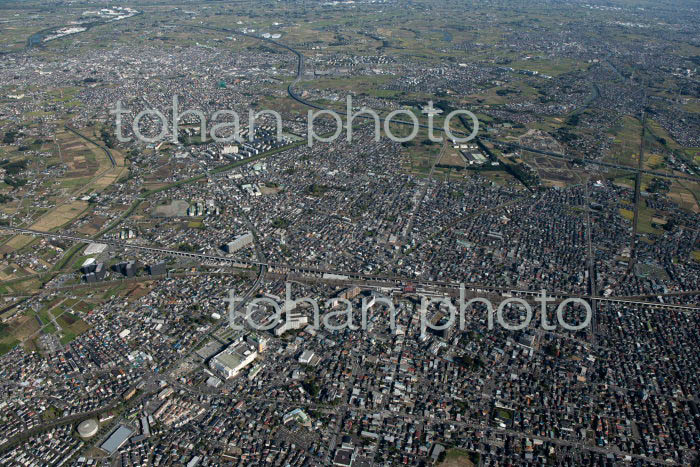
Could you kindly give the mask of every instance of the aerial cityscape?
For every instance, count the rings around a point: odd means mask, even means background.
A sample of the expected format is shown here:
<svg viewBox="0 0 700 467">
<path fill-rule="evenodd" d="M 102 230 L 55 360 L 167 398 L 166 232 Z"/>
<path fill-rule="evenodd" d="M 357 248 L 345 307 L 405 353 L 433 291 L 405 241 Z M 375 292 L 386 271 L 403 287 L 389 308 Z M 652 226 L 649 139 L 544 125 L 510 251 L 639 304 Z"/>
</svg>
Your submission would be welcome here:
<svg viewBox="0 0 700 467">
<path fill-rule="evenodd" d="M 691 0 L 0 0 L 0 464 L 12 466 L 533 466 L 700 465 L 700 1 Z"/>
</svg>

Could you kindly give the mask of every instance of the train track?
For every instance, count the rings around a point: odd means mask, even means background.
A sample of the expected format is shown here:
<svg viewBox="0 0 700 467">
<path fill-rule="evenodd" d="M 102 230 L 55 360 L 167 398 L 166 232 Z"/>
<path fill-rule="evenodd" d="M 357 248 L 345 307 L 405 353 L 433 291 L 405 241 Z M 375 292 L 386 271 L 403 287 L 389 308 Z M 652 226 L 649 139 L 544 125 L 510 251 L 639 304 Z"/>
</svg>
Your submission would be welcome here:
<svg viewBox="0 0 700 467">
<path fill-rule="evenodd" d="M 271 263 L 259 260 L 249 260 L 204 253 L 189 252 L 166 248 L 137 245 L 120 241 L 105 239 L 98 242 L 122 249 L 130 249 L 160 255 L 190 258 L 205 262 L 220 264 L 240 268 L 259 268 L 261 275 L 267 270 L 282 277 L 289 275 L 300 275 L 309 279 L 340 283 L 401 287 L 411 284 L 420 287 L 432 288 L 442 292 L 456 294 L 462 285 L 469 291 L 516 295 L 524 297 L 534 297 L 539 295 L 541 291 L 525 290 L 479 284 L 461 284 L 455 280 L 451 282 L 422 280 L 399 276 L 366 274 L 357 272 L 337 271 L 311 267 Z M 700 307 L 633 300 L 626 297 L 591 297 L 591 295 L 575 294 L 559 291 L 548 291 L 548 295 L 558 299 L 573 298 L 595 299 L 600 302 L 611 302 L 650 306 L 659 308 L 692 311 L 700 311 Z M 0 226 L 0 230 L 5 230 L 20 234 L 39 236 L 51 239 L 62 239 L 85 243 L 95 243 L 95 239 L 7 226 Z M 256 282 L 257 287 L 261 285 L 260 276 Z"/>
</svg>

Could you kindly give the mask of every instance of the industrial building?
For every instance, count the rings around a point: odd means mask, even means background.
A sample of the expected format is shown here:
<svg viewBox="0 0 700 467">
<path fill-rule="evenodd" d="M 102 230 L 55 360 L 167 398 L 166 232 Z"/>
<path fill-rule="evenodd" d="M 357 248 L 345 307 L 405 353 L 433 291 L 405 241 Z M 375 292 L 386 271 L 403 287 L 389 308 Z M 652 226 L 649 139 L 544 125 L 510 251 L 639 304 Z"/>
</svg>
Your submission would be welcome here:
<svg viewBox="0 0 700 467">
<path fill-rule="evenodd" d="M 148 418 L 148 416 L 144 416 L 142 417 L 141 418 L 141 426 L 142 434 L 146 437 L 150 437 L 151 434 L 150 429 L 150 424 Z"/>
<path fill-rule="evenodd" d="M 478 152 L 474 152 L 460 151 L 464 161 L 470 165 L 481 165 L 488 161 L 485 156 Z"/>
<path fill-rule="evenodd" d="M 107 246 L 106 244 L 96 243 L 92 243 L 88 245 L 88 247 L 84 250 L 83 254 L 86 256 L 101 254 L 102 253 L 106 250 Z"/>
</svg>

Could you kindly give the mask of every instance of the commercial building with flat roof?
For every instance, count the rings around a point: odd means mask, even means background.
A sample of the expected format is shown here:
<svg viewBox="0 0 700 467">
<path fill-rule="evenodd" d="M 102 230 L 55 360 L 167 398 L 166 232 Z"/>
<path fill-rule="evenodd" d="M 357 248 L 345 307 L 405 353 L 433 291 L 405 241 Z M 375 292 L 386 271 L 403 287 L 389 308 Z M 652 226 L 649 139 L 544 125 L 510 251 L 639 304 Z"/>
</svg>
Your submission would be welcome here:
<svg viewBox="0 0 700 467">
<path fill-rule="evenodd" d="M 283 416 L 283 424 L 287 425 L 286 424 L 292 421 L 295 421 L 300 424 L 307 427 L 311 426 L 311 419 L 301 408 L 297 408 L 288 413 Z"/>
<path fill-rule="evenodd" d="M 292 330 L 302 329 L 308 325 L 308 317 L 299 313 L 294 313 L 290 312 L 282 317 L 282 321 L 279 325 L 275 327 L 273 331 L 274 335 L 278 337 L 282 335 L 286 332 Z"/>
<path fill-rule="evenodd" d="M 234 346 L 230 347 L 213 357 L 209 364 L 210 368 L 219 373 L 224 379 L 229 379 L 237 375 L 238 372 L 254 361 L 259 353 L 244 341 Z"/>
</svg>

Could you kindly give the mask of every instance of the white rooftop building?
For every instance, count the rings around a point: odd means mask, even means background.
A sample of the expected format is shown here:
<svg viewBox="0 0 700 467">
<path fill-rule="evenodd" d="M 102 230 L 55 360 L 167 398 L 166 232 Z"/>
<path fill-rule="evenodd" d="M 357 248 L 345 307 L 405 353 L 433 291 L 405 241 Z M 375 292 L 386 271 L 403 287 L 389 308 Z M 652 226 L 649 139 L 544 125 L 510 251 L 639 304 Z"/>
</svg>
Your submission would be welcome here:
<svg viewBox="0 0 700 467">
<path fill-rule="evenodd" d="M 228 348 L 213 357 L 209 364 L 210 368 L 218 373 L 225 379 L 229 379 L 235 377 L 241 370 L 254 361 L 259 353 L 244 341 L 234 346 Z"/>
<path fill-rule="evenodd" d="M 299 363 L 306 364 L 310 364 L 314 356 L 314 352 L 309 350 L 305 350 L 300 356 L 299 359 Z"/>
</svg>

